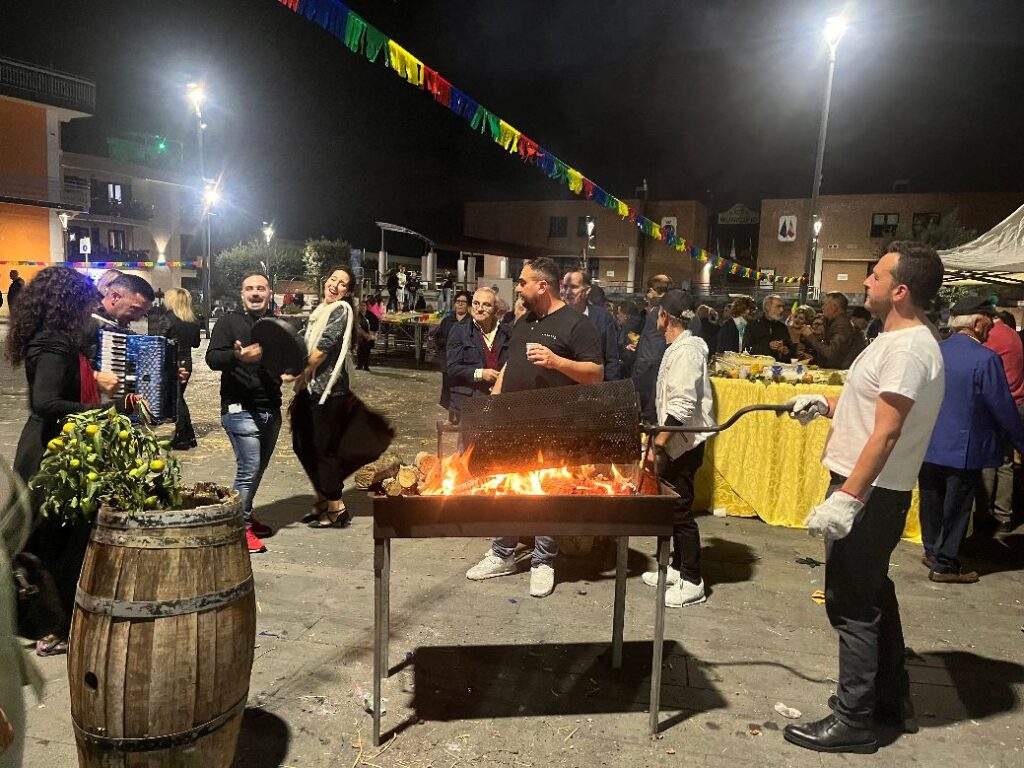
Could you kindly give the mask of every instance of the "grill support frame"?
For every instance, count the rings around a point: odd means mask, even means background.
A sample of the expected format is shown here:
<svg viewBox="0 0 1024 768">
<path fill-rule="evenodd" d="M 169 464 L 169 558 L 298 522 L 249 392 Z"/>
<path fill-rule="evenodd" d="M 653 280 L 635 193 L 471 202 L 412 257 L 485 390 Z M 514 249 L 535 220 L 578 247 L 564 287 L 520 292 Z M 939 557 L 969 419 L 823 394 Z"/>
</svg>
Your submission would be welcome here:
<svg viewBox="0 0 1024 768">
<path fill-rule="evenodd" d="M 631 535 L 657 538 L 658 583 L 655 593 L 655 612 L 649 716 L 649 731 L 652 738 L 658 734 L 665 621 L 665 591 L 674 513 L 679 497 L 669 486 L 648 476 L 655 483 L 659 493 L 633 496 L 450 496 L 392 497 L 373 495 L 374 576 L 373 745 L 381 745 L 380 706 L 383 680 L 389 676 L 391 539 L 399 538 L 491 537 L 509 535 L 546 535 L 613 536 L 617 541 L 615 588 L 612 628 L 612 668 L 621 668 L 626 588 L 628 541 Z"/>
</svg>

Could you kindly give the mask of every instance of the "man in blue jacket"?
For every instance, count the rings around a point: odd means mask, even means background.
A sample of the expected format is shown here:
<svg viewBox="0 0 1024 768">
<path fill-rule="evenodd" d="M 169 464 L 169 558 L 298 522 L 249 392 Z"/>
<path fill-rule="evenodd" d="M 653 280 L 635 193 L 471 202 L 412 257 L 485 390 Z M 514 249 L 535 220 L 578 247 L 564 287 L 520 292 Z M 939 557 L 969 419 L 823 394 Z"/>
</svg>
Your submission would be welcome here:
<svg viewBox="0 0 1024 768">
<path fill-rule="evenodd" d="M 453 326 L 446 345 L 446 359 L 451 395 L 449 410 L 454 415 L 460 415 L 462 404 L 466 398 L 489 394 L 507 358 L 510 326 L 499 322 L 496 313 L 498 297 L 493 288 L 485 287 L 478 289 L 472 296 L 471 322 L 460 322 Z"/>
<path fill-rule="evenodd" d="M 945 370 L 945 395 L 919 476 L 920 518 L 925 555 L 922 560 L 930 569 L 929 580 L 940 583 L 973 583 L 979 581 L 977 572 L 963 570 L 958 554 L 967 530 L 974 498 L 981 481 L 981 469 L 1002 464 L 1004 431 L 1018 451 L 1024 452 L 1024 430 L 998 354 L 983 346 L 993 323 L 994 309 L 987 300 L 979 297 L 965 297 L 952 305 L 950 323 L 955 333 L 940 344 Z"/>
<path fill-rule="evenodd" d="M 621 379 L 621 370 L 618 340 L 618 328 L 612 315 L 603 307 L 589 302 L 591 279 L 588 273 L 579 270 L 565 272 L 561 286 L 561 296 L 563 301 L 578 312 L 588 317 L 596 328 L 601 339 L 604 361 L 604 381 L 612 381 Z"/>
</svg>

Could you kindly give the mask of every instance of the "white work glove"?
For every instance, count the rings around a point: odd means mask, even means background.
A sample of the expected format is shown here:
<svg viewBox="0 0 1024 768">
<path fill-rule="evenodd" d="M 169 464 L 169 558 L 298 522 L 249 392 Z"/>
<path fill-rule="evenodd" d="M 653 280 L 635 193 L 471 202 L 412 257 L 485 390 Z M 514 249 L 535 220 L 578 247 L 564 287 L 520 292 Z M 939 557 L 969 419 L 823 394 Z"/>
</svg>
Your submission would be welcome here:
<svg viewBox="0 0 1024 768">
<path fill-rule="evenodd" d="M 797 420 L 804 426 L 808 425 L 811 421 L 819 416 L 826 416 L 829 410 L 828 400 L 822 395 L 813 394 L 811 395 L 801 395 L 790 399 L 783 404 L 789 408 L 789 416 Z"/>
<path fill-rule="evenodd" d="M 864 502 L 857 497 L 844 491 L 837 489 L 821 504 L 814 508 L 805 520 L 804 525 L 812 535 L 824 537 L 828 541 L 834 541 L 843 538 L 849 534 L 858 515 L 864 507 Z"/>
</svg>

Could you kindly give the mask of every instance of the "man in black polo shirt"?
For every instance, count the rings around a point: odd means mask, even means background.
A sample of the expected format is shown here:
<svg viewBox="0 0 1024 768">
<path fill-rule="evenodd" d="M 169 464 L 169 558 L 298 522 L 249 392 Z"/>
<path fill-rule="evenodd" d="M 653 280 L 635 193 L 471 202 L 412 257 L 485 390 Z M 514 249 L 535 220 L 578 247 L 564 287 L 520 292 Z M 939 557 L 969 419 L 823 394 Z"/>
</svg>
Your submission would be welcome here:
<svg viewBox="0 0 1024 768">
<path fill-rule="evenodd" d="M 517 289 L 527 312 L 513 325 L 507 360 L 492 390 L 493 394 L 541 388 L 600 383 L 603 379 L 603 356 L 600 337 L 589 319 L 567 306 L 559 296 L 559 270 L 553 259 L 539 258 L 526 263 L 520 275 Z M 473 581 L 515 573 L 515 549 L 518 539 L 514 537 L 493 538 L 491 551 L 465 574 Z M 557 552 L 557 542 L 551 537 L 537 536 L 531 562 L 530 595 L 544 598 L 554 590 L 553 562 Z"/>
</svg>

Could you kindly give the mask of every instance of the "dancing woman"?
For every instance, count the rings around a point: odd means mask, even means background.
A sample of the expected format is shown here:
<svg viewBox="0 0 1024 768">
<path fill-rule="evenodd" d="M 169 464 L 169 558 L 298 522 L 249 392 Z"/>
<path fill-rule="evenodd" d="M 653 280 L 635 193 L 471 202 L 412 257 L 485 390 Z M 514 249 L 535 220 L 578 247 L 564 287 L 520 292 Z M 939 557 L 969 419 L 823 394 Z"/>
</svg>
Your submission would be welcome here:
<svg viewBox="0 0 1024 768">
<path fill-rule="evenodd" d="M 312 512 L 303 520 L 312 528 L 346 527 L 351 520 L 342 498 L 344 476 L 339 469 L 339 453 L 343 452 L 342 439 L 351 409 L 350 368 L 349 356 L 353 335 L 354 315 L 350 295 L 355 285 L 353 273 L 347 266 L 338 266 L 331 271 L 324 285 L 322 301 L 310 316 L 305 335 L 308 356 L 305 371 L 298 377 L 282 376 L 283 381 L 296 380 L 296 395 L 291 406 L 293 448 L 315 490 L 316 498 Z"/>
</svg>

